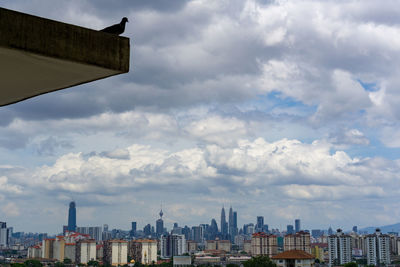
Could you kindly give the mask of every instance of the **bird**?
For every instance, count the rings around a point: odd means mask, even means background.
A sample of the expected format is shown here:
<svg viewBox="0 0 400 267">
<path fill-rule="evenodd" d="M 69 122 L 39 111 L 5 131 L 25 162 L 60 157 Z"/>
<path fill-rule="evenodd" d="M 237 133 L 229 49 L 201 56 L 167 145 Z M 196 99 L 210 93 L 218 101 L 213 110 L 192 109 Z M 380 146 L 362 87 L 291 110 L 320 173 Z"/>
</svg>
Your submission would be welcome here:
<svg viewBox="0 0 400 267">
<path fill-rule="evenodd" d="M 127 20 L 129 19 L 125 17 L 123 18 L 122 18 L 121 22 L 117 24 L 107 27 L 101 30 L 100 31 L 109 33 L 117 35 L 119 35 L 123 33 L 125 29 L 125 26 L 126 22 L 130 22 Z"/>
</svg>

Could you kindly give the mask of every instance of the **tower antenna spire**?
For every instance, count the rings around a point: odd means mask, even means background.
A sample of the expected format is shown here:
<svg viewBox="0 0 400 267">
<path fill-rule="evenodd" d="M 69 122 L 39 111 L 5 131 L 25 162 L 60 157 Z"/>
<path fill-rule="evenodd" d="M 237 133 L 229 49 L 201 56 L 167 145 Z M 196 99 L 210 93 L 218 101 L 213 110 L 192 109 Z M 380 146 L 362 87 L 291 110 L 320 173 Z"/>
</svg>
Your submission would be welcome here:
<svg viewBox="0 0 400 267">
<path fill-rule="evenodd" d="M 162 202 L 160 206 L 160 211 L 159 213 L 161 220 L 163 215 L 162 206 Z"/>
</svg>

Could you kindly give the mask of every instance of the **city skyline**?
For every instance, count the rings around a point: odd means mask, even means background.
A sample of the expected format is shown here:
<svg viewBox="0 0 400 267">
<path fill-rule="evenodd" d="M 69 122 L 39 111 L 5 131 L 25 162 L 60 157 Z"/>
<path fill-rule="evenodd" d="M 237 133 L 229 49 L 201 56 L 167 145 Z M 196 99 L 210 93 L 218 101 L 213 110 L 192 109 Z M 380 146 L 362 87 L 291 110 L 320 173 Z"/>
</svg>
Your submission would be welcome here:
<svg viewBox="0 0 400 267">
<path fill-rule="evenodd" d="M 400 29 L 398 2 L 370 0 L 361 1 L 275 0 L 215 1 L 209 0 L 189 1 L 175 0 L 167 1 L 95 1 L 5 0 L 0 3 L 2 7 L 92 29 L 102 29 L 119 21 L 126 16 L 129 20 L 123 35 L 131 39 L 131 69 L 128 73 L 40 96 L 0 108 L 0 220 L 24 231 L 58 233 L 61 225 L 67 225 L 66 203 L 77 202 L 77 225 L 94 225 L 106 223 L 120 229 L 130 229 L 130 221 L 137 221 L 140 226 L 155 222 L 162 202 L 164 225 L 209 223 L 213 217 L 220 227 L 221 208 L 225 205 L 229 233 L 229 206 L 237 212 L 237 226 L 254 221 L 257 216 L 262 216 L 270 228 L 285 229 L 300 217 L 302 226 L 310 229 L 363 227 L 388 225 L 400 222 L 400 213 L 398 209 L 400 181 L 400 121 L 398 100 L 400 96 L 398 73 Z"/>
<path fill-rule="evenodd" d="M 316 227 L 301 227 L 301 219 L 298 218 L 294 220 L 292 225 L 272 227 L 264 220 L 264 216 L 256 216 L 253 221 L 247 221 L 240 225 L 237 222 L 237 211 L 233 211 L 232 206 L 230 206 L 229 212 L 232 216 L 232 226 L 225 218 L 224 206 L 221 207 L 220 224 L 216 223 L 215 217 L 210 217 L 209 222 L 198 222 L 191 225 L 177 221 L 174 221 L 171 225 L 165 224 L 163 219 L 164 213 L 162 209 L 159 211 L 157 219 L 140 224 L 136 221 L 132 221 L 128 222 L 129 228 L 124 227 L 120 228 L 111 226 L 107 223 L 101 222 L 97 222 L 91 225 L 77 224 L 76 211 L 76 203 L 73 201 L 68 204 L 67 220 L 66 224 L 61 226 L 62 231 L 55 232 L 37 231 L 25 231 L 22 229 L 15 229 L 16 232 L 45 233 L 50 235 L 65 234 L 66 230 L 70 232 L 75 232 L 83 234 L 89 234 L 89 228 L 99 228 L 99 231 L 107 231 L 111 229 L 123 230 L 129 232 L 134 231 L 129 235 L 133 235 L 135 231 L 146 231 L 145 228 L 149 226 L 154 235 L 158 238 L 166 231 L 173 231 L 177 227 L 195 227 L 203 225 L 208 225 L 212 227 L 214 222 L 219 234 L 222 234 L 218 237 L 224 239 L 229 239 L 233 242 L 234 236 L 239 234 L 239 231 L 245 231 L 244 228 L 249 225 L 253 225 L 254 233 L 276 231 L 288 234 L 294 234 L 301 231 L 305 231 L 314 235 L 312 231 L 320 231 L 323 233 L 330 235 L 329 231 L 333 231 L 331 225 L 328 227 L 324 226 Z M 338 227 L 337 230 L 348 232 L 358 232 L 358 226 L 353 225 L 351 229 L 342 229 L 342 227 Z M 380 228 L 382 226 L 371 226 L 363 228 L 374 228 L 374 232 L 376 227 Z M 221 226 L 224 221 L 226 229 L 222 229 Z M 292 226 L 296 224 L 297 228 L 296 229 Z M 366 231 L 361 228 L 360 231 Z M 261 222 L 261 228 L 259 225 Z"/>
</svg>

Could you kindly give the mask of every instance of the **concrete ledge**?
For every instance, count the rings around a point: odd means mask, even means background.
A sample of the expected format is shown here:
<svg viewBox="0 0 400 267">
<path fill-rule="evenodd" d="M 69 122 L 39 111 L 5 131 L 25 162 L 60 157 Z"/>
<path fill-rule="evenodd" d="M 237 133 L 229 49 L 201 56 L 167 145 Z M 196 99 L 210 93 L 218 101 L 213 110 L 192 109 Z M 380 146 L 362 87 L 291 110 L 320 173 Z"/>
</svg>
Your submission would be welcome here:
<svg viewBox="0 0 400 267">
<path fill-rule="evenodd" d="M 111 76 L 128 72 L 129 68 L 130 50 L 129 38 L 117 36 L 69 24 L 59 22 L 6 9 L 0 7 L 0 105 L 5 105 L 38 95 Z"/>
</svg>

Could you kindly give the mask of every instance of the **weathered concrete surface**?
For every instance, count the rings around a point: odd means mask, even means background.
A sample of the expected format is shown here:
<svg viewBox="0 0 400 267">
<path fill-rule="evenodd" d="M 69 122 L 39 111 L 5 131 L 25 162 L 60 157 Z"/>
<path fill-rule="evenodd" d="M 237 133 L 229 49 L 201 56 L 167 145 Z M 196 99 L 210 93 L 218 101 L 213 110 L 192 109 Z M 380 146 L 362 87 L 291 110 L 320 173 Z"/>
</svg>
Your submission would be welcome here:
<svg viewBox="0 0 400 267">
<path fill-rule="evenodd" d="M 130 49 L 129 38 L 117 36 L 102 32 L 55 21 L 0 8 L 0 106 L 14 103 L 38 95 L 111 76 L 128 72 L 129 68 Z"/>
</svg>

